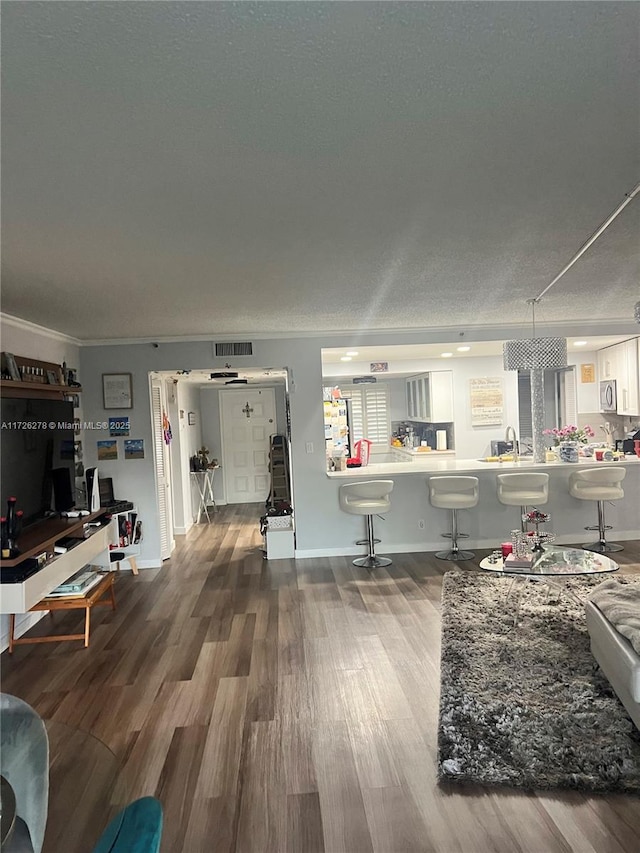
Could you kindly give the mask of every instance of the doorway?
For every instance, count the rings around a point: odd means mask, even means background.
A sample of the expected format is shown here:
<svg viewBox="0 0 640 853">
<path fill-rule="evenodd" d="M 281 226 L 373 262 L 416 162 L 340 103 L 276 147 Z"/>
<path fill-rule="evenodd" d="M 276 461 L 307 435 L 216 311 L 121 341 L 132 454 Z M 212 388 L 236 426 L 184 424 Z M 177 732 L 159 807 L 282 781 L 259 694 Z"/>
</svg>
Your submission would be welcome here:
<svg viewBox="0 0 640 853">
<path fill-rule="evenodd" d="M 273 388 L 247 388 L 243 390 L 220 390 L 221 441 L 226 501 L 232 504 L 265 502 L 270 490 L 269 453 L 271 435 L 277 432 L 275 392 Z"/>
</svg>

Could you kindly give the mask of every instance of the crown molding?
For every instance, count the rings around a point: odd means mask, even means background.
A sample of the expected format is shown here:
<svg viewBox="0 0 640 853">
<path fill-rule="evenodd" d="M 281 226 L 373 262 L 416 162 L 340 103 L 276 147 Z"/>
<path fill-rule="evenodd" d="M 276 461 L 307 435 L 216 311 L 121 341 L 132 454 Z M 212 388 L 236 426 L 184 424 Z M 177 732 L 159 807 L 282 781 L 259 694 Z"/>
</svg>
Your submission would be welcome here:
<svg viewBox="0 0 640 853">
<path fill-rule="evenodd" d="M 0 321 L 6 325 L 27 332 L 40 335 L 59 342 L 72 344 L 79 347 L 84 344 L 81 340 L 60 332 L 8 314 L 0 311 Z"/>
<path fill-rule="evenodd" d="M 456 325 L 425 327 L 386 327 L 344 330 L 328 329 L 323 330 L 268 332 L 247 331 L 230 334 L 208 334 L 173 336 L 90 339 L 79 339 L 0 312 L 2 322 L 20 329 L 40 334 L 59 341 L 71 343 L 80 347 L 131 346 L 129 345 L 272 340 L 315 339 L 322 338 L 326 346 L 331 346 L 328 339 L 339 340 L 347 339 L 351 343 L 365 345 L 365 341 L 370 338 L 405 336 L 412 337 L 421 336 L 424 343 L 448 342 L 463 337 L 468 341 L 481 341 L 530 336 L 532 324 L 528 321 L 513 322 L 491 325 Z M 594 318 L 589 320 L 573 321 L 536 321 L 537 335 L 544 336 L 551 332 L 559 336 L 576 336 L 584 334 L 638 336 L 638 324 L 632 320 Z"/>
</svg>

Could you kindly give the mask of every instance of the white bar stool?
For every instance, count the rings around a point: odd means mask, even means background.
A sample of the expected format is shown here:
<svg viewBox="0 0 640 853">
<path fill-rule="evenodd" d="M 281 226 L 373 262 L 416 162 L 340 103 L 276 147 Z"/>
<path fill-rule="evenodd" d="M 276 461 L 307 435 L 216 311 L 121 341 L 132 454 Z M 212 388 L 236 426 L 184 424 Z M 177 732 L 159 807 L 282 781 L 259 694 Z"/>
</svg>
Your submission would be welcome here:
<svg viewBox="0 0 640 853">
<path fill-rule="evenodd" d="M 602 553 L 615 552 L 624 550 L 620 544 L 607 542 L 605 538 L 605 530 L 609 528 L 605 525 L 604 506 L 604 501 L 618 500 L 624 497 L 624 492 L 620 483 L 625 479 L 626 471 L 625 467 L 605 467 L 576 471 L 571 474 L 569 480 L 569 493 L 575 498 L 582 500 L 593 500 L 597 501 L 599 541 L 595 543 L 589 543 L 581 546 L 586 550 Z"/>
<path fill-rule="evenodd" d="M 475 555 L 473 551 L 459 550 L 458 543 L 457 510 L 473 507 L 477 505 L 479 497 L 479 481 L 477 477 L 471 476 L 435 476 L 428 479 L 430 502 L 432 506 L 451 510 L 451 550 L 436 552 L 435 556 L 440 559 L 452 561 L 461 561 L 473 559 Z"/>
<path fill-rule="evenodd" d="M 375 543 L 381 541 L 374 539 L 373 520 L 373 514 L 381 517 L 389 510 L 391 505 L 389 496 L 393 489 L 394 484 L 393 480 L 375 480 L 341 485 L 339 489 L 339 501 L 341 509 L 347 513 L 366 517 L 366 525 L 368 553 L 366 557 L 358 558 L 352 561 L 355 566 L 367 568 L 375 568 L 391 565 L 391 559 L 384 557 L 380 557 L 375 554 Z"/>
<path fill-rule="evenodd" d="M 545 473 L 523 472 L 525 473 L 506 473 L 497 475 L 497 495 L 499 502 L 505 505 L 520 507 L 520 528 L 524 533 L 527 528 L 522 516 L 527 512 L 527 506 L 531 505 L 535 507 L 546 504 L 548 500 L 548 493 L 549 475 Z"/>
</svg>

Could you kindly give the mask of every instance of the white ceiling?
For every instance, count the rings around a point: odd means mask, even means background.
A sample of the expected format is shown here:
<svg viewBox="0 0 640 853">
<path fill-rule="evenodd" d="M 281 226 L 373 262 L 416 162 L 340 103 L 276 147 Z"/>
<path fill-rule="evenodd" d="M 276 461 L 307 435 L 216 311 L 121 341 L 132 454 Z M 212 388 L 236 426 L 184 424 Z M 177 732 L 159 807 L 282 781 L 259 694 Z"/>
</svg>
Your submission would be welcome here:
<svg viewBox="0 0 640 853">
<path fill-rule="evenodd" d="M 3 311 L 84 340 L 463 326 L 469 328 L 528 321 L 527 299 L 539 294 L 640 177 L 638 3 L 404 2 L 184 2 L 101 3 L 2 2 Z M 636 199 L 539 305 L 540 321 L 630 320 L 639 295 L 640 202 Z"/>
</svg>

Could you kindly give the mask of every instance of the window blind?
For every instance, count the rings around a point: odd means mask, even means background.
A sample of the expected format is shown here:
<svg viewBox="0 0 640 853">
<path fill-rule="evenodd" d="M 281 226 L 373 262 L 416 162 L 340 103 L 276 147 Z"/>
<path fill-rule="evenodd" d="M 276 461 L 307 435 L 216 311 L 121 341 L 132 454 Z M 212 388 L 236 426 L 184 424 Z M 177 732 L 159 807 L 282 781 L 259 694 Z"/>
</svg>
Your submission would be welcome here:
<svg viewBox="0 0 640 853">
<path fill-rule="evenodd" d="M 350 427 L 351 443 L 363 438 L 367 438 L 375 444 L 389 445 L 391 432 L 389 408 L 389 392 L 387 386 L 377 385 L 375 386 L 341 386 L 341 392 L 344 399 L 350 400 Z"/>
</svg>

